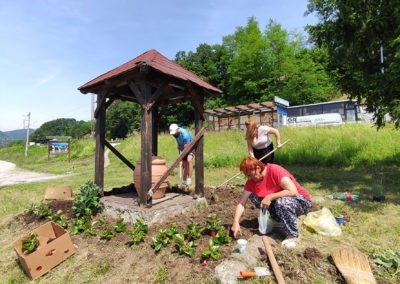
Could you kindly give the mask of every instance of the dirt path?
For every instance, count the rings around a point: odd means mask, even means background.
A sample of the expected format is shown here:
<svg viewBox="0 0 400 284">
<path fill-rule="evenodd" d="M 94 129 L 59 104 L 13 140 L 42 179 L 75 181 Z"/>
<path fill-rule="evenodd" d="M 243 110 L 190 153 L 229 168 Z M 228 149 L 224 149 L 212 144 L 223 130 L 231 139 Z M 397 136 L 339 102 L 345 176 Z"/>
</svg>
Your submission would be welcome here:
<svg viewBox="0 0 400 284">
<path fill-rule="evenodd" d="M 71 175 L 56 175 L 52 174 L 35 172 L 17 168 L 15 164 L 6 161 L 0 160 L 0 187 L 3 186 L 16 184 L 23 183 L 27 183 L 53 179 L 58 178 L 62 178 Z M 111 150 L 107 149 L 104 154 L 105 158 L 105 167 L 107 167 L 110 163 L 108 156 Z M 112 143 L 113 146 L 116 146 L 120 143 Z"/>
<path fill-rule="evenodd" d="M 69 175 L 58 175 L 43 173 L 34 172 L 17 168 L 15 164 L 5 161 L 0 160 L 0 187 L 3 186 L 16 184 L 21 183 L 27 183 L 39 181 L 65 177 Z"/>
</svg>

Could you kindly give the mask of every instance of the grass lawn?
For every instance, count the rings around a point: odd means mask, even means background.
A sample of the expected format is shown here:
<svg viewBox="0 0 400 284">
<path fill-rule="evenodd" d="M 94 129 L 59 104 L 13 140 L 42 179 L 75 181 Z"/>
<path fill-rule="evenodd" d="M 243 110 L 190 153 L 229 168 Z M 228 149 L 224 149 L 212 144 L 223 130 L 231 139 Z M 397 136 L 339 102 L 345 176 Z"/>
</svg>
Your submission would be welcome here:
<svg viewBox="0 0 400 284">
<path fill-rule="evenodd" d="M 363 126 L 359 129 L 349 125 L 349 128 L 331 128 L 303 130 L 282 130 L 283 140 L 290 137 L 291 141 L 284 149 L 277 152 L 276 159 L 292 172 L 301 184 L 308 189 L 317 204 L 331 209 L 340 206 L 346 213 L 348 220 L 342 228 L 342 235 L 338 237 L 327 237 L 302 229 L 302 237 L 301 246 L 314 246 L 327 255 L 334 245 L 346 245 L 356 247 L 368 256 L 376 278 L 387 283 L 400 283 L 400 237 L 398 233 L 400 226 L 400 162 L 400 134 L 394 130 L 379 132 L 379 137 L 385 141 L 377 144 L 376 131 Z M 30 147 L 28 158 L 23 157 L 23 146 L 14 146 L 10 148 L 0 148 L 0 160 L 6 160 L 26 169 L 56 174 L 73 174 L 68 177 L 40 182 L 0 187 L 0 274 L 0 283 L 28 283 L 29 281 L 19 266 L 11 243 L 33 228 L 16 221 L 14 217 L 28 208 L 30 204 L 39 202 L 43 199 L 45 187 L 64 185 L 71 185 L 75 192 L 88 180 L 93 180 L 94 172 L 94 141 L 75 141 L 72 159 L 69 163 L 66 156 L 56 156 L 47 162 L 47 148 Z M 230 133 L 207 133 L 205 138 L 205 170 L 204 174 L 206 191 L 238 173 L 238 163 L 246 154 L 243 133 L 237 131 Z M 51 272 L 43 278 L 44 283 L 73 283 L 104 282 L 107 277 L 120 273 L 112 263 L 113 257 L 93 260 L 98 265 L 92 265 L 79 254 L 66 261 L 56 273 Z M 105 170 L 105 190 L 126 185 L 133 182 L 133 172 L 110 152 L 110 164 Z M 140 154 L 140 135 L 136 134 L 122 141 L 116 148 L 131 161 L 135 164 Z M 161 135 L 159 139 L 159 155 L 165 158 L 170 165 L 177 155 L 175 141 L 169 135 Z M 326 195 L 347 192 L 360 195 L 359 202 L 326 199 Z M 387 201 L 381 203 L 372 201 L 372 194 L 376 187 L 383 188 Z M 245 181 L 242 174 L 230 182 L 240 191 Z M 385 260 L 390 267 L 386 269 L 376 266 L 372 260 L 378 257 Z M 330 283 L 323 275 L 316 274 L 311 283 Z M 336 139 L 333 147 L 328 145 L 329 136 L 333 137 L 340 136 L 343 146 Z M 176 169 L 170 177 L 170 182 L 175 185 L 178 180 L 178 173 Z M 225 193 L 222 189 L 218 194 L 222 200 Z M 371 137 L 376 143 L 370 143 Z M 383 149 L 385 143 L 390 146 Z M 337 154 L 332 156 L 331 150 Z M 72 272 L 75 268 L 78 274 Z"/>
</svg>

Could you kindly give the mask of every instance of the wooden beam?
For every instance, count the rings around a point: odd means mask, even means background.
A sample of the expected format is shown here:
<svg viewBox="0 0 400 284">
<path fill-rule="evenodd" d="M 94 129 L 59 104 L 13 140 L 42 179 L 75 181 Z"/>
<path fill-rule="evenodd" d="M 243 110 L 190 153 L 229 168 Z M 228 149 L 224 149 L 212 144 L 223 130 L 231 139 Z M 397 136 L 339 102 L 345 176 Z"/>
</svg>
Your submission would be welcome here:
<svg viewBox="0 0 400 284">
<path fill-rule="evenodd" d="M 111 152 L 112 152 L 122 161 L 130 168 L 131 168 L 133 172 L 135 170 L 135 166 L 128 160 L 117 150 L 107 141 L 105 140 L 104 142 L 105 146 L 111 150 Z"/>
<path fill-rule="evenodd" d="M 155 184 L 147 193 L 147 197 L 149 198 L 153 195 L 154 191 L 156 191 L 167 177 L 171 174 L 174 169 L 193 148 L 204 134 L 205 128 L 203 127 L 196 135 L 191 143 L 187 145 L 178 157 L 172 164 L 168 169 L 159 179 Z"/>
<path fill-rule="evenodd" d="M 128 84 L 130 89 L 137 99 L 140 104 L 144 106 L 146 103 L 145 99 L 142 93 L 138 87 L 133 82 L 129 82 Z"/>
<path fill-rule="evenodd" d="M 191 93 L 190 99 L 192 103 L 195 107 L 197 110 L 197 112 L 200 116 L 203 121 L 205 120 L 204 112 L 204 108 L 202 103 L 201 102 L 199 98 L 199 95 L 195 93 L 193 89 L 191 88 L 189 89 L 190 95 Z"/>
<path fill-rule="evenodd" d="M 99 95 L 97 97 L 97 105 L 96 109 L 94 113 L 94 117 L 97 118 L 101 109 L 102 108 L 104 107 L 105 109 L 104 105 L 106 101 L 106 92 L 103 93 L 105 94 Z M 100 97 L 100 101 L 99 99 Z"/>
<path fill-rule="evenodd" d="M 163 83 L 151 96 L 150 100 L 151 101 L 146 104 L 146 109 L 150 110 L 163 92 L 164 89 L 166 85 L 166 83 Z"/>
</svg>

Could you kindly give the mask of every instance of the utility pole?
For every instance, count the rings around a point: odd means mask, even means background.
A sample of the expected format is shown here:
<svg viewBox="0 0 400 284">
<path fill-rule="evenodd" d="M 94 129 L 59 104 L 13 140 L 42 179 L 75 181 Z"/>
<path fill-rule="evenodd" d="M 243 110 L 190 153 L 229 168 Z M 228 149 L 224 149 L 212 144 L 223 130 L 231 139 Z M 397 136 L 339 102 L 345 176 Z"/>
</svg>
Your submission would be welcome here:
<svg viewBox="0 0 400 284">
<path fill-rule="evenodd" d="M 29 136 L 30 120 L 30 112 L 29 112 L 26 119 L 24 121 L 24 128 L 26 124 L 27 121 L 27 128 L 26 126 L 27 131 L 26 138 L 25 155 L 26 158 L 28 153 Z"/>
</svg>

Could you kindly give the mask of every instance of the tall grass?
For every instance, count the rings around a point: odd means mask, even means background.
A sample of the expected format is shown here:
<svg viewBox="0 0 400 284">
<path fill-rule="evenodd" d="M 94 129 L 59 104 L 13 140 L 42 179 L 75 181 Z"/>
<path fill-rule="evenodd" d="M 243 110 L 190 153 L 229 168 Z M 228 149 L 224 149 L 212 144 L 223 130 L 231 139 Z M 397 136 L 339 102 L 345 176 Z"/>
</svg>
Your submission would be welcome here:
<svg viewBox="0 0 400 284">
<path fill-rule="evenodd" d="M 283 165 L 296 165 L 348 167 L 400 165 L 400 131 L 394 129 L 391 125 L 379 130 L 368 124 L 359 123 L 328 127 L 285 128 L 280 130 L 282 142 L 290 139 L 290 143 L 286 144 L 281 150 L 275 152 L 275 160 Z M 247 156 L 247 148 L 244 129 L 219 132 L 206 132 L 204 138 L 204 166 L 208 168 L 237 167 L 243 158 Z M 29 146 L 28 157 L 24 157 L 24 145 L 16 143 L 10 147 L 0 148 L 0 159 L 11 161 L 23 168 L 41 170 L 48 172 L 59 173 L 58 163 L 63 163 L 68 160 L 68 155 L 51 155 L 48 162 L 47 155 L 47 146 Z M 119 142 L 118 149 L 124 156 L 134 164 L 140 159 L 141 143 L 141 135 L 136 133 Z M 174 137 L 167 134 L 159 134 L 158 139 L 158 155 L 166 159 L 168 163 L 172 163 L 178 155 L 177 145 Z M 71 143 L 71 161 L 86 159 L 92 160 L 95 147 L 94 140 L 76 140 Z M 52 163 L 55 167 L 49 167 Z M 123 164 L 120 160 L 118 163 Z"/>
</svg>

